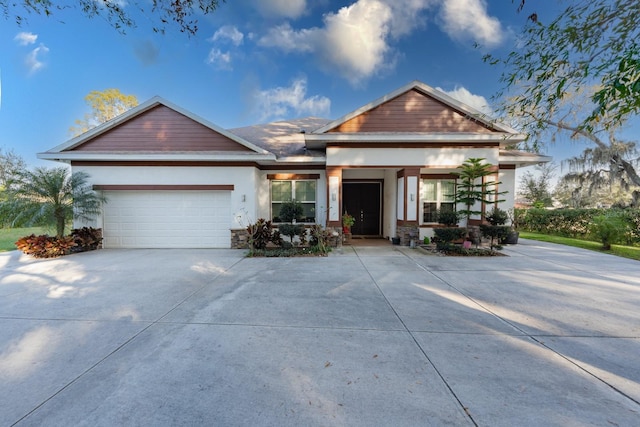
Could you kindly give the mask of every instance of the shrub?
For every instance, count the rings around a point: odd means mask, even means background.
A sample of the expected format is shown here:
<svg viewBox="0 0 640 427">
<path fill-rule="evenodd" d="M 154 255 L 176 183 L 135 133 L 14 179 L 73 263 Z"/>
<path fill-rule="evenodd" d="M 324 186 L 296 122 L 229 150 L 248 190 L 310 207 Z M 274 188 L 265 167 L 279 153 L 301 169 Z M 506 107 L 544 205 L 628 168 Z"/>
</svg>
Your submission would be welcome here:
<svg viewBox="0 0 640 427">
<path fill-rule="evenodd" d="M 328 253 L 330 249 L 329 246 L 330 233 L 320 225 L 313 225 L 310 230 L 310 240 L 309 242 L 312 250 L 316 250 L 320 253 Z"/>
<path fill-rule="evenodd" d="M 505 224 L 509 218 L 507 212 L 496 207 L 493 208 L 493 209 L 485 218 L 491 225 L 496 226 L 500 226 Z"/>
<path fill-rule="evenodd" d="M 452 227 L 457 225 L 460 219 L 460 214 L 456 211 L 445 211 L 439 210 L 436 215 L 436 219 L 439 223 L 444 225 L 448 227 Z"/>
<path fill-rule="evenodd" d="M 90 227 L 85 227 L 78 229 L 72 229 L 70 235 L 73 239 L 76 245 L 70 250 L 73 252 L 81 252 L 98 249 L 99 246 L 103 239 L 102 236 L 102 229 L 98 228 L 98 229 Z"/>
<path fill-rule="evenodd" d="M 625 227 L 624 221 L 622 217 L 614 212 L 607 215 L 600 215 L 593 218 L 589 229 L 592 236 L 602 243 L 602 249 L 607 250 L 611 250 L 611 244 L 617 241 L 623 235 Z"/>
<path fill-rule="evenodd" d="M 36 258 L 50 258 L 62 256 L 68 254 L 72 248 L 76 244 L 71 236 L 59 237 L 43 235 L 37 236 L 33 234 L 32 235 L 24 237 L 15 242 L 16 247 L 24 253 L 35 257 Z"/>
<path fill-rule="evenodd" d="M 299 202 L 293 201 L 282 203 L 278 216 L 281 221 L 290 223 L 301 218 L 304 212 L 302 205 Z"/>
<path fill-rule="evenodd" d="M 499 225 L 488 225 L 482 224 L 480 226 L 480 230 L 483 236 L 490 238 L 490 249 L 501 249 L 502 247 L 499 243 L 506 238 L 511 230 L 509 226 Z"/>
<path fill-rule="evenodd" d="M 272 240 L 272 229 L 271 222 L 264 219 L 265 218 L 260 218 L 253 224 L 251 224 L 247 227 L 247 231 L 249 235 L 249 244 L 252 249 L 262 249 L 266 248 L 267 244 Z"/>
<path fill-rule="evenodd" d="M 464 238 L 467 233 L 467 229 L 459 227 L 447 227 L 443 228 L 434 228 L 434 236 L 433 240 L 438 250 L 442 250 L 452 245 L 453 241 Z"/>
<path fill-rule="evenodd" d="M 290 243 L 293 244 L 293 239 L 296 235 L 300 236 L 299 235 L 306 232 L 304 225 L 300 224 L 281 224 L 277 227 L 279 228 L 279 233 L 290 238 Z"/>
<path fill-rule="evenodd" d="M 616 240 L 610 243 L 624 243 L 628 245 L 635 245 L 640 243 L 640 210 L 636 209 L 561 209 L 554 210 L 536 209 L 530 209 L 525 211 L 517 210 L 520 214 L 517 220 L 517 225 L 524 230 L 559 236 L 586 239 L 591 235 L 591 225 L 595 217 L 613 215 L 619 217 L 623 226 L 621 235 L 616 236 Z"/>
</svg>

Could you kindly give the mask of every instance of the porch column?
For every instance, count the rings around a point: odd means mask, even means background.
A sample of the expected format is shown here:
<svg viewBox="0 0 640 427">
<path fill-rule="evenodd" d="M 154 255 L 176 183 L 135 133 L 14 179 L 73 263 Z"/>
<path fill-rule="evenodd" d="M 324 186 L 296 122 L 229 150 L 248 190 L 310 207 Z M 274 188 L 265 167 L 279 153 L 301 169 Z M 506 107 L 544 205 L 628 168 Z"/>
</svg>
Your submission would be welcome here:
<svg viewBox="0 0 640 427">
<path fill-rule="evenodd" d="M 418 220 L 419 204 L 419 185 L 420 167 L 404 168 L 397 172 L 397 198 L 398 202 L 397 211 L 397 235 L 400 239 L 400 244 L 405 246 L 409 245 L 411 241 L 419 238 L 419 224 Z"/>
<path fill-rule="evenodd" d="M 327 204 L 328 208 L 327 213 L 327 227 L 334 227 L 341 228 L 342 226 L 341 214 L 342 210 L 342 167 L 326 167 L 327 185 Z"/>
<path fill-rule="evenodd" d="M 419 184 L 420 168 L 406 168 L 397 172 L 398 188 L 397 196 L 398 200 L 397 213 L 397 225 L 411 225 L 418 226 L 419 188 Z"/>
</svg>

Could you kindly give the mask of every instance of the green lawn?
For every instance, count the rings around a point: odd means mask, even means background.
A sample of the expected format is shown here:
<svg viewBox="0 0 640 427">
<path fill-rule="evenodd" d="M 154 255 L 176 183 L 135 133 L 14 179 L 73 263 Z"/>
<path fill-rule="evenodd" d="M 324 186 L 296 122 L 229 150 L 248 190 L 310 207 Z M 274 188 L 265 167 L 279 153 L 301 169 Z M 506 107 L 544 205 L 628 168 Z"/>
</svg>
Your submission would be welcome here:
<svg viewBox="0 0 640 427">
<path fill-rule="evenodd" d="M 47 228 L 39 227 L 31 227 L 29 228 L 9 228 L 11 229 L 0 228 L 0 252 L 15 250 L 16 248 L 14 244 L 19 238 L 33 234 L 39 235 L 43 234 L 47 234 L 49 232 Z"/>
<path fill-rule="evenodd" d="M 566 245 L 600 252 L 603 252 L 618 256 L 636 260 L 640 260 L 640 247 L 635 247 L 619 245 L 612 245 L 612 249 L 609 251 L 603 251 L 601 243 L 557 236 L 543 234 L 530 232 L 524 232 L 520 231 L 520 237 L 523 238 Z"/>
</svg>

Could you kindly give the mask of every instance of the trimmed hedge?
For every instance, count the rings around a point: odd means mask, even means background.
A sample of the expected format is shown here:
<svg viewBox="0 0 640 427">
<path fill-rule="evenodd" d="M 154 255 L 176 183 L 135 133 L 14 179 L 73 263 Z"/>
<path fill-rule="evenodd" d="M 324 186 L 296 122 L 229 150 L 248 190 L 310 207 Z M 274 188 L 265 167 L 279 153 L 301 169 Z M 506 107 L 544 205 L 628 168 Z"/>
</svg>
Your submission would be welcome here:
<svg viewBox="0 0 640 427">
<path fill-rule="evenodd" d="M 595 218 L 605 215 L 618 217 L 624 228 L 620 234 L 620 238 L 615 243 L 630 245 L 640 245 L 640 209 L 562 209 L 550 210 L 533 208 L 526 210 L 516 210 L 518 215 L 518 227 L 522 230 L 566 237 L 584 239 L 593 238 L 590 233 Z"/>
</svg>

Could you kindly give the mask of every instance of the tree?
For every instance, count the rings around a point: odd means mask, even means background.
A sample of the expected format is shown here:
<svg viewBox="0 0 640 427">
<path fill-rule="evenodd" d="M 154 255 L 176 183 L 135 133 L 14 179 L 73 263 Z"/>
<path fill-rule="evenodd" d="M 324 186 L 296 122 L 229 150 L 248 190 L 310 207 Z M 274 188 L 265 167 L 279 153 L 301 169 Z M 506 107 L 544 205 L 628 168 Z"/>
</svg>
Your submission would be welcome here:
<svg viewBox="0 0 640 427">
<path fill-rule="evenodd" d="M 547 207 L 553 204 L 551 192 L 551 180 L 554 175 L 555 166 L 552 163 L 535 166 L 537 174 L 535 174 L 530 171 L 526 171 L 521 178 L 520 184 L 518 190 L 518 194 L 529 204 L 535 207 Z"/>
<path fill-rule="evenodd" d="M 117 89 L 112 88 L 101 91 L 91 91 L 84 99 L 91 109 L 91 113 L 85 114 L 84 120 L 76 120 L 75 124 L 69 130 L 75 137 L 91 129 L 116 117 L 139 104 L 135 95 L 127 95 L 123 94 Z"/>
<path fill-rule="evenodd" d="M 517 92 L 503 108 L 504 112 L 515 118 L 530 110 L 555 112 L 564 98 L 579 88 L 595 84 L 599 87 L 591 96 L 590 110 L 577 125 L 577 129 L 592 132 L 596 126 L 608 129 L 619 125 L 640 111 L 640 15 L 640 3 L 636 0 L 574 0 L 554 19 L 545 25 L 536 13 L 530 15 L 527 24 L 519 38 L 518 47 L 503 58 L 487 55 L 484 61 L 505 66 L 500 81 L 505 85 L 496 97 L 500 98 L 515 88 Z M 546 124 L 541 120 L 534 124 L 540 127 Z M 525 4 L 521 0 L 519 10 Z"/>
<path fill-rule="evenodd" d="M 69 169 L 62 167 L 50 169 L 40 167 L 32 171 L 26 170 L 21 172 L 11 184 L 6 192 L 7 200 L 0 202 L 0 212 L 10 226 L 44 226 L 55 225 L 58 238 L 63 236 L 66 223 L 72 218 L 84 220 L 90 220 L 100 213 L 101 204 L 107 200 L 93 191 L 88 183 L 88 175 L 83 172 L 69 173 Z"/>
<path fill-rule="evenodd" d="M 26 168 L 26 163 L 22 157 L 17 154 L 12 150 L 2 150 L 0 147 L 0 191 L 4 191 L 8 187 L 8 183 L 15 178 L 18 173 Z"/>
<path fill-rule="evenodd" d="M 498 196 L 507 192 L 497 192 L 497 187 L 501 182 L 486 180 L 485 178 L 496 173 L 490 163 L 484 163 L 484 158 L 468 158 L 462 165 L 457 168 L 462 171 L 457 176 L 460 180 L 456 190 L 456 203 L 464 205 L 463 209 L 457 211 L 466 217 L 467 225 L 469 224 L 469 220 L 472 215 L 481 215 L 483 212 L 477 208 L 477 203 L 486 204 L 497 204 L 505 200 L 498 200 Z"/>
<path fill-rule="evenodd" d="M 168 24 L 176 24 L 180 32 L 184 32 L 190 35 L 195 35 L 198 30 L 198 20 L 194 17 L 200 14 L 206 15 L 215 11 L 219 5 L 219 0 L 157 0 L 145 1 L 139 0 L 117 1 L 78 0 L 74 2 L 66 2 L 51 0 L 39 0 L 35 1 L 25 0 L 15 2 L 11 0 L 0 0 L 0 13 L 7 19 L 13 19 L 19 25 L 26 21 L 28 15 L 33 13 L 51 16 L 58 14 L 66 9 L 73 8 L 78 10 L 88 18 L 103 17 L 118 31 L 124 33 L 126 29 L 137 27 L 133 16 L 137 11 L 150 20 L 154 31 L 164 34 Z"/>
<path fill-rule="evenodd" d="M 640 154 L 633 142 L 619 141 L 613 139 L 612 143 L 606 147 L 597 146 L 593 148 L 587 148 L 580 155 L 572 157 L 562 162 L 569 167 L 569 172 L 562 177 L 562 181 L 567 184 L 574 184 L 574 188 L 580 188 L 589 199 L 597 200 L 599 205 L 636 206 L 640 205 L 640 190 L 630 179 L 629 175 L 612 160 L 619 157 L 624 159 L 635 169 L 640 163 Z"/>
</svg>

